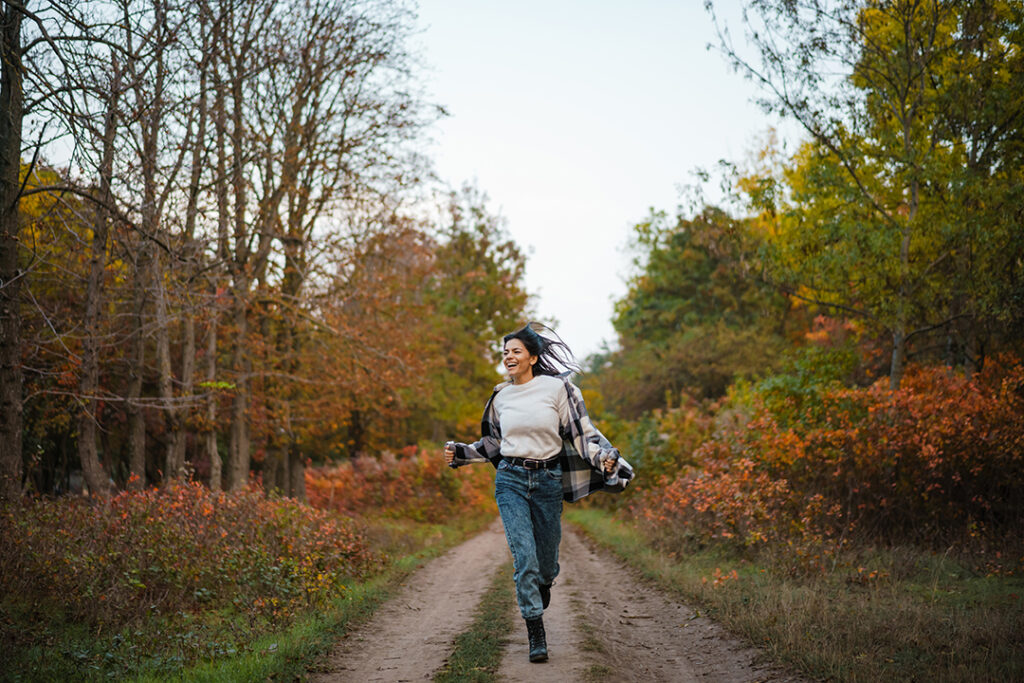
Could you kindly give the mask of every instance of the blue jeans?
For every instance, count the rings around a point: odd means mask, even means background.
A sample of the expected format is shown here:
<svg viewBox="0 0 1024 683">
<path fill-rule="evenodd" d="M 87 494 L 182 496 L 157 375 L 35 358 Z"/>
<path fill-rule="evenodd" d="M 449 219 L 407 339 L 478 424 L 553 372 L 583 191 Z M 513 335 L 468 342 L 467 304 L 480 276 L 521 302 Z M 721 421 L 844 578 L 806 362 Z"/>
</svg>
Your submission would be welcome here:
<svg viewBox="0 0 1024 683">
<path fill-rule="evenodd" d="M 503 460 L 499 463 L 495 483 L 495 496 L 514 563 L 517 599 L 522 616 L 526 619 L 538 618 L 543 612 L 539 586 L 552 584 L 559 571 L 558 552 L 561 535 L 560 520 L 563 502 L 560 465 L 547 469 L 528 470 Z"/>
</svg>

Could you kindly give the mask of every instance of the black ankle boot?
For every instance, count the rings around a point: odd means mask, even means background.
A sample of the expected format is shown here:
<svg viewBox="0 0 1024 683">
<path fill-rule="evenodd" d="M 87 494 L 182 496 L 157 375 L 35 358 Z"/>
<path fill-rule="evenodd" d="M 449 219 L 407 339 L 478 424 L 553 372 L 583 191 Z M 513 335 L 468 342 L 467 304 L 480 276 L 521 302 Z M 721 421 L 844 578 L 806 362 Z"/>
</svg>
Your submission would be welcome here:
<svg viewBox="0 0 1024 683">
<path fill-rule="evenodd" d="M 543 609 L 547 609 L 550 603 L 551 591 L 552 584 L 540 584 L 539 589 L 540 595 L 542 599 L 542 605 Z"/>
<path fill-rule="evenodd" d="M 531 619 L 526 619 L 526 624 L 528 629 L 529 645 L 529 660 L 532 662 L 545 662 L 548 658 L 545 632 L 541 616 Z"/>
</svg>

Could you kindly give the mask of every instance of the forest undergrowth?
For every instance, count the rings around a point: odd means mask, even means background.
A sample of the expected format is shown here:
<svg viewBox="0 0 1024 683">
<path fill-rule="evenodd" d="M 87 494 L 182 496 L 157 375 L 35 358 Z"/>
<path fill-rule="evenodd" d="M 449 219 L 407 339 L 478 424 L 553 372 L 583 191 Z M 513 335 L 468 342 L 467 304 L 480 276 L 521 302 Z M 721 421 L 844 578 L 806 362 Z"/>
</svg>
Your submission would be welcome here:
<svg viewBox="0 0 1024 683">
<path fill-rule="evenodd" d="M 1019 680 L 1024 677 L 1024 517 L 1024 369 L 1012 356 L 997 359 L 971 378 L 940 366 L 910 366 L 900 389 L 892 391 L 885 380 L 859 387 L 833 380 L 822 366 L 823 353 L 811 349 L 788 369 L 759 382 L 736 382 L 719 401 L 686 401 L 650 412 L 637 421 L 612 423 L 616 438 L 633 459 L 644 484 L 629 492 L 610 512 L 595 507 L 574 509 L 568 517 L 652 578 L 681 592 L 696 606 L 764 650 L 767 656 L 818 679 L 849 681 L 940 681 Z"/>
<path fill-rule="evenodd" d="M 0 509 L 0 585 L 5 586 L 0 606 L 0 669 L 5 680 L 33 680 L 170 677 L 195 668 L 224 672 L 224 664 L 272 672 L 306 657 L 310 646 L 370 609 L 387 587 L 381 577 L 400 575 L 425 556 L 439 553 L 494 518 L 487 472 L 454 477 L 440 459 L 411 447 L 398 456 L 307 471 L 311 504 L 267 496 L 257 485 L 234 493 L 214 492 L 198 482 L 124 493 L 105 501 L 70 496 L 32 499 Z"/>
</svg>

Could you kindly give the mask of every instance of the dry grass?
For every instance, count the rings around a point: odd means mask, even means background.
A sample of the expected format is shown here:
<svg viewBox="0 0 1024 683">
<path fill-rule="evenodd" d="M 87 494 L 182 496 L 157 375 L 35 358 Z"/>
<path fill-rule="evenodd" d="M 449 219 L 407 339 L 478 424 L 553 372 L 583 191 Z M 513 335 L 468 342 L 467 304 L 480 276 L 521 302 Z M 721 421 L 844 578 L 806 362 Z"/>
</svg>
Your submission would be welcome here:
<svg viewBox="0 0 1024 683">
<path fill-rule="evenodd" d="M 905 549 L 894 551 L 862 551 L 830 574 L 809 579 L 784 576 L 766 567 L 709 550 L 672 558 L 651 549 L 635 531 L 598 510 L 575 508 L 567 517 L 657 582 L 677 591 L 728 628 L 762 648 L 769 657 L 815 678 L 857 682 L 898 681 L 960 682 L 1024 680 L 1024 581 L 1019 577 L 977 576 L 949 558 Z"/>
</svg>

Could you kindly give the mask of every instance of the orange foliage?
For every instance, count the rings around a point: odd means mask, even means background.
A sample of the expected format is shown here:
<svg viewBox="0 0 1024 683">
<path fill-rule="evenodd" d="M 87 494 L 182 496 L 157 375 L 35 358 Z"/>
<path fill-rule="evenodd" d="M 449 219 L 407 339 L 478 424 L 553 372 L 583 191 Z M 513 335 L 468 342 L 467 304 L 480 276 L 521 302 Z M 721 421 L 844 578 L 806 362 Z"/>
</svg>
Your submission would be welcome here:
<svg viewBox="0 0 1024 683">
<path fill-rule="evenodd" d="M 726 542 L 737 547 L 784 549 L 786 561 L 799 570 L 824 570 L 854 538 L 871 542 L 940 545 L 1017 529 L 1024 523 L 1024 369 L 1019 362 L 991 363 L 986 374 L 970 380 L 941 368 L 911 368 L 898 392 L 890 392 L 885 379 L 867 388 L 829 388 L 799 418 L 786 426 L 762 403 L 744 427 L 717 434 L 695 451 L 699 463 L 642 496 L 632 508 L 662 543 L 676 550 L 688 543 Z M 1024 558 L 982 561 L 989 571 L 1013 572 L 1024 569 Z"/>
<path fill-rule="evenodd" d="M 440 452 L 408 446 L 397 456 L 385 453 L 380 460 L 366 456 L 342 464 L 306 469 L 307 498 L 316 507 L 350 514 L 404 517 L 419 520 L 438 520 L 463 514 L 468 510 L 484 509 L 496 511 L 493 495 L 493 470 L 483 466 L 463 468 L 456 473 L 445 465 Z"/>
<path fill-rule="evenodd" d="M 40 610 L 58 607 L 70 619 L 108 630 L 154 616 L 230 607 L 256 617 L 274 621 L 291 617 L 297 610 L 319 607 L 344 593 L 346 581 L 373 573 L 380 565 L 351 520 L 286 499 L 268 499 L 256 488 L 233 493 L 213 492 L 198 483 L 121 494 L 105 503 L 78 497 L 30 500 L 0 508 L 0 581 L 11 594 L 25 597 Z M 0 632 L 4 643 L 19 639 L 17 634 Z"/>
</svg>

